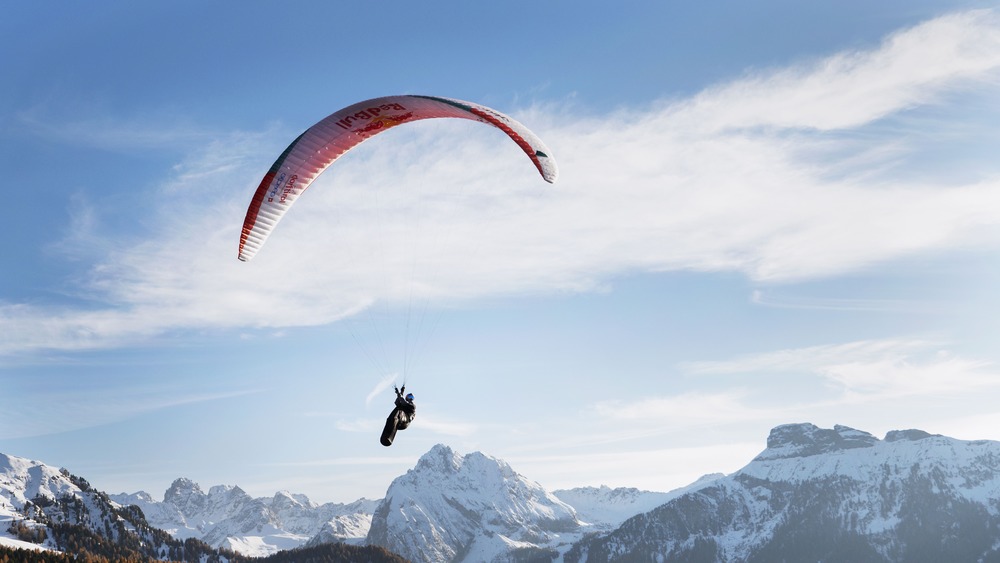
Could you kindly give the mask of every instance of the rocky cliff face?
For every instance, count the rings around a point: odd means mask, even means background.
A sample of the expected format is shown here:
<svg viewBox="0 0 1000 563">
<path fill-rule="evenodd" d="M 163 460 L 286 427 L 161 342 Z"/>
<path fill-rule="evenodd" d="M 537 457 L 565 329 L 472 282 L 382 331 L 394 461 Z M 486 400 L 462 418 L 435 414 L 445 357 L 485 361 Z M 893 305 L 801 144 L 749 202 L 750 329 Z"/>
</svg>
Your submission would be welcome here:
<svg viewBox="0 0 1000 563">
<path fill-rule="evenodd" d="M 175 480 L 159 503 L 146 493 L 108 497 L 66 471 L 0 454 L 0 521 L 19 524 L 17 532 L 0 531 L 0 542 L 39 541 L 58 548 L 71 534 L 106 538 L 123 549 L 107 556 L 177 558 L 195 548 L 153 527 L 169 528 L 179 538 L 205 538 L 215 544 L 258 555 L 298 546 L 337 542 L 349 537 L 394 551 L 413 561 L 521 561 L 562 559 L 569 562 L 625 560 L 728 561 L 1000 561 L 1000 442 L 957 440 L 917 430 L 890 431 L 881 441 L 868 433 L 843 426 L 823 430 L 809 423 L 774 427 L 765 449 L 736 474 L 708 476 L 685 488 L 664 494 L 626 488 L 588 487 L 551 493 L 514 471 L 506 462 L 480 453 L 460 455 L 442 444 L 434 447 L 405 474 L 393 481 L 383 501 L 362 500 L 348 505 L 315 505 L 303 496 L 280 492 L 270 498 L 253 499 L 238 487 L 218 486 L 205 491 L 188 479 Z M 222 555 L 202 543 L 198 555 L 217 561 Z"/>
<path fill-rule="evenodd" d="M 360 544 L 367 533 L 377 501 L 362 499 L 346 505 L 331 503 L 316 505 L 304 496 L 281 491 L 270 498 L 253 498 L 240 488 L 233 486 L 212 486 L 207 494 L 193 481 L 182 478 L 174 481 L 165 493 L 163 502 L 158 502 L 145 492 L 111 496 L 119 504 L 140 506 L 151 525 L 165 530 L 178 539 L 197 538 L 214 547 L 223 547 L 246 555 L 261 556 L 309 544 L 340 542 Z"/>
<path fill-rule="evenodd" d="M 914 561 L 1000 561 L 1000 442 L 962 441 L 912 430 L 890 432 L 884 440 L 851 428 L 820 429 L 810 424 L 793 424 L 772 429 L 767 448 L 742 470 L 685 494 L 649 512 L 630 519 L 613 532 L 582 541 L 566 554 L 566 561 L 653 560 L 686 561 Z"/>
<path fill-rule="evenodd" d="M 460 456 L 446 446 L 437 445 L 422 457 L 413 469 L 393 481 L 383 502 L 374 514 L 367 542 L 384 547 L 411 560 L 431 562 L 452 561 L 489 561 L 512 552 L 544 552 L 557 543 L 561 534 L 571 535 L 582 527 L 573 509 L 537 484 L 514 472 L 506 462 L 478 453 Z"/>
<path fill-rule="evenodd" d="M 83 550 L 112 559 L 143 556 L 149 558 L 178 558 L 183 548 L 182 543 L 148 524 L 141 511 L 115 503 L 104 493 L 93 489 L 86 480 L 37 461 L 0 454 L 0 544 L 22 548 L 32 545 L 38 548 L 77 553 Z M 191 552 L 202 553 L 201 546 L 192 546 Z M 206 557 L 219 555 L 205 552 Z"/>
</svg>

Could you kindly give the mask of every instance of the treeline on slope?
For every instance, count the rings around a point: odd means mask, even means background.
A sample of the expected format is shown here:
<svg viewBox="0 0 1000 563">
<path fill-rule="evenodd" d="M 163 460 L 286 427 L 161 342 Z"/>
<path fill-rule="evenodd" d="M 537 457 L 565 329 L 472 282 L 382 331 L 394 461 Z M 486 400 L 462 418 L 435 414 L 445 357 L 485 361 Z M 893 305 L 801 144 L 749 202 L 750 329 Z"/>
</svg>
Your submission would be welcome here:
<svg viewBox="0 0 1000 563">
<path fill-rule="evenodd" d="M 217 554 L 206 558 L 207 561 L 227 561 L 231 563 L 407 563 L 405 559 L 377 546 L 353 546 L 340 543 L 283 551 L 264 558 L 255 558 L 229 553 L 221 559 Z M 72 553 L 67 552 L 27 550 L 0 546 L 0 563 L 178 563 L 185 560 L 162 560 L 145 555 L 136 554 L 124 555 L 120 553 L 112 556 L 85 551 Z M 185 561 L 189 563 L 202 561 L 199 555 Z"/>
<path fill-rule="evenodd" d="M 407 561 L 385 549 L 375 546 L 354 546 L 343 544 L 327 544 L 282 552 L 263 558 L 246 557 L 225 549 L 216 549 L 197 539 L 178 540 L 162 530 L 150 526 L 140 508 L 136 506 L 117 507 L 105 493 L 95 490 L 83 479 L 61 470 L 63 474 L 81 490 L 95 499 L 97 515 L 78 497 L 67 495 L 57 499 L 39 496 L 26 503 L 21 512 L 36 525 L 29 526 L 23 521 L 13 522 L 7 530 L 22 540 L 40 544 L 54 545 L 58 551 L 41 552 L 0 547 L 0 563 L 23 561 L 73 561 L 78 563 L 133 562 L 244 563 L 344 563 L 348 562 L 395 563 Z M 100 533 L 91 527 L 99 521 Z"/>
<path fill-rule="evenodd" d="M 27 527 L 21 522 L 10 525 L 8 530 L 22 540 L 37 543 L 47 539 L 49 546 L 53 544 L 58 551 L 38 552 L 33 550 L 13 549 L 0 546 L 0 563 L 8 561 L 68 561 L 101 562 L 111 561 L 138 562 L 163 560 L 208 563 L 223 563 L 227 561 L 239 561 L 235 553 L 224 550 L 217 550 L 202 541 L 192 538 L 182 541 L 175 539 L 164 531 L 148 527 L 141 531 L 146 540 L 133 533 L 118 534 L 116 541 L 100 535 L 84 525 L 46 522 L 48 529 L 40 527 Z"/>
<path fill-rule="evenodd" d="M 279 552 L 263 558 L 256 558 L 240 557 L 233 563 L 346 563 L 350 562 L 383 563 L 407 563 L 407 560 L 379 546 L 355 546 L 342 543 L 333 543 L 309 547 L 298 548 Z"/>
</svg>

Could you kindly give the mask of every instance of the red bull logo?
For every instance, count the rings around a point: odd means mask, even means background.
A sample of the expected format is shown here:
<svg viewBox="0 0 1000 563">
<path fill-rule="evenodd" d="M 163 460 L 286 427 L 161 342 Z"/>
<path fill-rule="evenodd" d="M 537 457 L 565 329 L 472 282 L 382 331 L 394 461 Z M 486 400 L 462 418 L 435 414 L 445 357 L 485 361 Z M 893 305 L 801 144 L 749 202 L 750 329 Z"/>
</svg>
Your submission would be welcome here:
<svg viewBox="0 0 1000 563">
<path fill-rule="evenodd" d="M 396 119 L 397 121 L 388 126 L 395 125 L 412 117 L 412 112 L 405 114 L 397 114 L 394 116 L 382 114 L 389 112 L 398 112 L 407 111 L 407 108 L 398 103 L 391 103 L 377 106 L 369 107 L 341 119 L 336 122 L 337 126 L 345 130 L 351 130 L 359 124 L 358 122 L 369 122 L 373 120 L 383 121 L 387 119 Z"/>
</svg>

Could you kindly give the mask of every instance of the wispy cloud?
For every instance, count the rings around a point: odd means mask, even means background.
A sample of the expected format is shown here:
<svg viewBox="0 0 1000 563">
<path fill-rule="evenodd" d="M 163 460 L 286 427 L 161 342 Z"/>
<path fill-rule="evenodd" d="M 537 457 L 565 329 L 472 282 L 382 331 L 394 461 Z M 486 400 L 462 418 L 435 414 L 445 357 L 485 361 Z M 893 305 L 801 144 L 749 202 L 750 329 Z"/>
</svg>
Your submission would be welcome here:
<svg viewBox="0 0 1000 563">
<path fill-rule="evenodd" d="M 425 430 L 431 433 L 446 436 L 457 437 L 473 435 L 477 431 L 478 425 L 474 423 L 459 421 L 437 416 L 426 417 L 421 415 L 419 429 Z"/>
<path fill-rule="evenodd" d="M 640 424 L 652 422 L 656 423 L 691 426 L 706 421 L 717 423 L 738 420 L 744 421 L 772 417 L 772 413 L 765 413 L 762 409 L 751 407 L 744 393 L 738 392 L 713 393 L 691 392 L 675 395 L 650 397 L 637 401 L 606 401 L 597 403 L 594 407 L 596 414 L 607 419 L 635 422 Z"/>
<path fill-rule="evenodd" d="M 218 137 L 218 133 L 181 116 L 173 115 L 149 116 L 127 120 L 98 117 L 86 119 L 70 119 L 46 113 L 46 108 L 40 107 L 17 114 L 15 123 L 34 135 L 56 140 L 69 144 L 115 151 L 130 152 L 141 150 L 185 150 L 193 144 L 206 144 Z"/>
<path fill-rule="evenodd" d="M 933 358 L 922 362 L 905 358 L 888 358 L 874 362 L 843 362 L 827 366 L 820 373 L 831 382 L 843 388 L 847 396 L 860 400 L 885 399 L 910 395 L 918 395 L 930 397 L 969 393 L 977 389 L 994 388 L 1000 386 L 1000 378 L 989 362 L 961 358 L 942 351 Z"/>
<path fill-rule="evenodd" d="M 738 374 L 760 377 L 790 373 L 821 379 L 842 392 L 833 402 L 868 401 L 907 396 L 921 396 L 932 397 L 951 394 L 973 392 L 977 389 L 1000 386 L 1000 379 L 990 362 L 959 357 L 939 343 L 923 340 L 887 339 L 861 341 L 839 344 L 790 349 L 743 357 L 727 361 L 691 362 L 681 366 L 692 374 L 709 375 Z"/>
<path fill-rule="evenodd" d="M 939 310 L 941 306 L 931 303 L 898 299 L 872 299 L 819 297 L 792 295 L 765 290 L 754 290 L 750 300 L 755 304 L 770 307 L 793 309 L 853 311 L 864 311 L 879 312 L 884 311 L 903 312 Z"/>
<path fill-rule="evenodd" d="M 434 416 L 419 415 L 419 424 L 412 427 L 406 431 L 454 437 L 468 436 L 474 434 L 478 428 L 476 424 Z M 358 418 L 360 419 L 341 419 L 334 422 L 333 426 L 339 431 L 355 433 L 374 433 L 381 429 L 386 419 Z M 385 412 L 388 416 L 389 411 Z"/>
<path fill-rule="evenodd" d="M 385 421 L 383 420 L 368 418 L 362 418 L 358 419 L 340 419 L 335 421 L 333 425 L 335 429 L 343 432 L 360 433 L 373 433 L 380 430 Z"/>
<path fill-rule="evenodd" d="M 689 362 L 682 364 L 681 368 L 686 372 L 697 375 L 748 374 L 794 372 L 815 372 L 827 367 L 844 361 L 873 363 L 882 361 L 886 358 L 902 358 L 940 344 L 932 341 L 917 339 L 884 339 L 858 341 L 840 344 L 823 345 L 788 349 L 749 355 L 729 360 L 715 361 Z"/>
<path fill-rule="evenodd" d="M 963 428 L 967 437 L 982 438 L 983 425 L 976 436 L 974 422 L 995 419 L 992 405 L 982 394 L 1000 388 L 1000 375 L 992 364 L 958 356 L 934 341 L 897 339 L 864 341 L 775 351 L 720 361 L 686 363 L 679 367 L 690 376 L 727 378 L 727 388 L 722 391 L 701 390 L 654 395 L 637 400 L 602 400 L 588 407 L 587 428 L 559 442 L 561 448 L 615 444 L 626 448 L 635 443 L 660 443 L 668 436 L 675 444 L 682 435 L 697 430 L 694 435 L 751 438 L 752 432 L 792 421 L 808 421 L 824 424 L 856 424 L 869 429 L 919 418 L 932 425 Z M 926 412 L 928 405 L 939 405 L 944 401 L 962 401 L 970 411 L 968 420 L 937 420 Z"/>
<path fill-rule="evenodd" d="M 704 475 L 721 471 L 729 472 L 737 470 L 743 464 L 761 451 L 763 444 L 755 442 L 728 442 L 719 444 L 690 447 L 663 448 L 651 447 L 606 453 L 563 453 L 559 455 L 527 455 L 516 453 L 504 456 L 504 460 L 541 483 L 550 490 L 581 486 L 579 471 L 585 466 L 592 475 L 603 475 L 606 479 L 601 482 L 588 483 L 592 486 L 630 487 L 663 492 L 688 485 Z"/>
<path fill-rule="evenodd" d="M 379 456 L 375 457 L 349 457 L 315 460 L 284 462 L 269 462 L 260 464 L 263 466 L 292 467 L 361 466 L 390 465 L 405 464 L 412 462 L 412 458 L 408 456 Z"/>
<path fill-rule="evenodd" d="M 117 346 L 173 330 L 303 326 L 331 323 L 382 303 L 404 307 L 415 298 L 434 303 L 541 292 L 593 290 L 613 276 L 640 271 L 736 271 L 763 282 L 821 278 L 851 272 L 905 256 L 973 246 L 996 248 L 1000 242 L 1000 172 L 994 163 L 981 164 L 986 174 L 961 184 L 897 177 L 899 161 L 920 157 L 913 133 L 932 138 L 941 121 L 913 123 L 903 119 L 933 104 L 953 121 L 975 122 L 976 116 L 960 104 L 965 92 L 1000 94 L 1000 22 L 991 10 L 950 15 L 895 34 L 878 47 L 754 74 L 707 90 L 691 98 L 597 116 L 542 106 L 515 113 L 551 146 L 563 170 L 559 184 L 544 185 L 512 144 L 494 131 L 466 123 L 421 123 L 392 131 L 346 156 L 305 194 L 252 264 L 235 260 L 239 229 L 252 191 L 274 156 L 255 134 L 202 143 L 200 134 L 163 133 L 199 146 L 163 183 L 160 211 L 142 220 L 150 228 L 144 240 L 109 245 L 93 264 L 80 291 L 88 299 L 86 308 L 0 302 L 0 355 Z M 94 217 L 81 216 L 78 225 L 95 237 Z M 863 135 L 895 118 L 875 136 Z M 155 138 L 134 142 L 156 145 Z"/>
<path fill-rule="evenodd" d="M 367 396 L 365 402 L 366 407 L 370 405 L 375 398 L 391 387 L 398 378 L 398 374 L 393 373 L 386 376 L 376 384 L 374 388 Z"/>
<path fill-rule="evenodd" d="M 784 129 L 804 128 L 826 130 L 860 127 L 897 112 L 935 102 L 954 91 L 973 87 L 979 81 L 996 79 L 995 72 L 1000 61 L 1000 22 L 994 11 L 982 10 L 944 16 L 888 37 L 879 48 L 840 53 L 811 63 L 757 73 L 740 80 L 711 89 L 680 105 L 676 115 L 688 127 L 713 133 L 738 128 L 769 127 Z"/>
<path fill-rule="evenodd" d="M 25 392 L 20 403 L 9 403 L 3 408 L 10 420 L 0 428 L 0 439 L 23 438 L 78 430 L 126 420 L 147 413 L 187 405 L 232 399 L 258 393 L 259 391 L 250 389 L 210 392 L 185 392 L 161 388 L 86 388 L 80 389 L 47 389 L 36 394 L 44 394 L 44 400 L 28 400 L 29 393 Z"/>
</svg>

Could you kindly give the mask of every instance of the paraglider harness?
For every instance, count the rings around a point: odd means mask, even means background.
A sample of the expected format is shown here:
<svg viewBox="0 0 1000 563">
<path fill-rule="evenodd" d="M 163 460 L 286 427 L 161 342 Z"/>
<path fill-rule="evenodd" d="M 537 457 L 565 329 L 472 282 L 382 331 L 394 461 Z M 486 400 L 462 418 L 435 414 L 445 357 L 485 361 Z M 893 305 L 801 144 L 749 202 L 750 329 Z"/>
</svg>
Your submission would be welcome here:
<svg viewBox="0 0 1000 563">
<path fill-rule="evenodd" d="M 390 446 L 395 438 L 396 431 L 406 429 L 415 417 L 415 407 L 412 394 L 407 394 L 404 398 L 405 384 L 401 389 L 394 387 L 396 395 L 395 403 L 395 407 L 387 418 L 386 423 L 380 441 L 384 446 Z"/>
<path fill-rule="evenodd" d="M 407 394 L 404 398 L 405 385 L 400 389 L 394 388 L 396 395 L 394 413 L 399 412 L 397 423 L 397 429 L 401 430 L 407 428 L 410 423 L 415 417 L 415 407 L 412 394 Z"/>
</svg>

